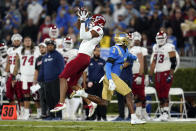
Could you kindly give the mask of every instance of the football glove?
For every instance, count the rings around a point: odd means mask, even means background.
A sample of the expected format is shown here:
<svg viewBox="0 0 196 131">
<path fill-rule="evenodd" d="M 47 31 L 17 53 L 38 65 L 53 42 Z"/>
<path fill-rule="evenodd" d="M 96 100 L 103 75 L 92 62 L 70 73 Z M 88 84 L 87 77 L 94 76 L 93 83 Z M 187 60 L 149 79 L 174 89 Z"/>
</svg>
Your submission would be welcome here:
<svg viewBox="0 0 196 131">
<path fill-rule="evenodd" d="M 78 9 L 77 15 L 78 15 L 81 22 L 85 22 L 87 20 L 88 16 L 88 11 L 86 9 L 82 8 L 80 9 Z"/>
<path fill-rule="evenodd" d="M 172 81 L 173 75 L 169 74 L 166 80 L 167 83 L 170 83 Z"/>
<path fill-rule="evenodd" d="M 109 86 L 108 90 L 113 91 L 115 90 L 116 86 L 113 80 L 111 78 L 109 81 Z"/>
<path fill-rule="evenodd" d="M 137 85 L 141 85 L 142 81 L 142 77 L 140 76 L 139 76 L 133 81 L 135 81 Z"/>
</svg>

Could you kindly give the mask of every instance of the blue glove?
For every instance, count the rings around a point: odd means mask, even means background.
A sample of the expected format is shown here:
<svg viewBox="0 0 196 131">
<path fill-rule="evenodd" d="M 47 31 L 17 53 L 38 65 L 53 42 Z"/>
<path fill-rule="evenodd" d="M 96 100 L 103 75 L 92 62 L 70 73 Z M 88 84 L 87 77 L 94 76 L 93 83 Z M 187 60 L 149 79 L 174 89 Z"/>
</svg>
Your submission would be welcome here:
<svg viewBox="0 0 196 131">
<path fill-rule="evenodd" d="M 166 80 L 167 83 L 170 83 L 172 81 L 173 75 L 169 74 Z"/>
<path fill-rule="evenodd" d="M 152 84 L 153 84 L 152 76 L 149 76 L 149 83 Z"/>
</svg>

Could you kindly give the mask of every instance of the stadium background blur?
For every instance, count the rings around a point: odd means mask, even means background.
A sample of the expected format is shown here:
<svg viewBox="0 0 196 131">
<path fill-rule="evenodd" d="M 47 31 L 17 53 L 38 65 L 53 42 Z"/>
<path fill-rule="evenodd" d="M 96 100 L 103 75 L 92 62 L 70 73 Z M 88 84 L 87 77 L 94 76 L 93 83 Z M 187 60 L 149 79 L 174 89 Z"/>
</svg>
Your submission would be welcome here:
<svg viewBox="0 0 196 131">
<path fill-rule="evenodd" d="M 180 56 L 195 56 L 196 26 L 196 0 L 95 0 L 59 0 L 1 0 L 0 5 L 0 42 L 4 42 L 7 46 L 11 46 L 11 35 L 17 33 L 21 33 L 23 37 L 30 36 L 33 40 L 35 44 L 42 42 L 45 38 L 49 37 L 48 33 L 51 26 L 56 25 L 60 30 L 60 38 L 68 35 L 73 39 L 76 49 L 79 45 L 79 30 L 74 26 L 77 21 L 77 17 L 74 11 L 79 7 L 85 7 L 94 14 L 102 14 L 107 21 L 104 29 L 105 35 L 101 43 L 101 47 L 109 47 L 114 44 L 112 38 L 112 34 L 120 31 L 131 32 L 138 31 L 142 34 L 143 46 L 148 48 L 150 54 L 152 50 L 152 46 L 155 42 L 155 35 L 160 29 L 165 30 L 168 34 L 168 41 L 174 44 Z"/>
</svg>

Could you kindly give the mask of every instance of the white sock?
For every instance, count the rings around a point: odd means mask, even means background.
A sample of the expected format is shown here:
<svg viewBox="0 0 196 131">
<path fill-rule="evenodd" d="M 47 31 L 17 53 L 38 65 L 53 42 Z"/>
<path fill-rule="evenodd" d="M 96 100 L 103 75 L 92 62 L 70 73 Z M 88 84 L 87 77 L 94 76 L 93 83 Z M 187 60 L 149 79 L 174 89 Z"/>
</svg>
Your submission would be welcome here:
<svg viewBox="0 0 196 131">
<path fill-rule="evenodd" d="M 164 112 L 169 113 L 169 107 L 164 107 L 163 110 Z"/>
<path fill-rule="evenodd" d="M 163 114 L 164 110 L 163 108 L 160 108 L 161 114 Z"/>
<path fill-rule="evenodd" d="M 147 114 L 146 109 L 147 108 L 142 108 L 142 112 L 143 114 Z"/>
<path fill-rule="evenodd" d="M 24 106 L 22 106 L 21 105 L 20 110 L 21 113 L 24 112 Z"/>
<path fill-rule="evenodd" d="M 136 114 L 134 113 L 135 114 L 131 114 L 131 119 L 133 119 L 137 118 Z"/>
<path fill-rule="evenodd" d="M 142 107 L 136 107 L 136 109 L 135 114 L 139 117 L 141 117 L 142 109 Z"/>
<path fill-rule="evenodd" d="M 41 113 L 41 108 L 37 108 L 37 113 Z"/>
<path fill-rule="evenodd" d="M 24 108 L 25 115 L 29 114 L 27 115 L 31 114 L 29 112 L 29 108 Z"/>
</svg>

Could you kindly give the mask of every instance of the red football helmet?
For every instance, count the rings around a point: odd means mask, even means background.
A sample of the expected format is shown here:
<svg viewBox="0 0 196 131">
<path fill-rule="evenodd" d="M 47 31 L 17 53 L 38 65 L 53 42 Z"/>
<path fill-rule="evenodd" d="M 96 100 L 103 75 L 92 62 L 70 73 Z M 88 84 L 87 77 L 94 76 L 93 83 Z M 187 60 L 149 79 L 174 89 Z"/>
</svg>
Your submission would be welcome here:
<svg viewBox="0 0 196 131">
<path fill-rule="evenodd" d="M 106 22 L 105 18 L 101 15 L 100 14 L 96 14 L 94 15 L 90 18 L 91 20 L 90 27 L 99 26 L 102 28 L 103 28 Z"/>
<path fill-rule="evenodd" d="M 72 49 L 74 46 L 73 39 L 72 41 L 71 37 L 66 37 L 65 39 L 64 37 L 63 44 L 64 49 L 68 50 L 67 51 Z"/>
<path fill-rule="evenodd" d="M 156 38 L 156 43 L 159 45 L 164 45 L 165 44 L 167 39 L 167 34 L 163 31 L 161 31 L 157 33 Z"/>
<path fill-rule="evenodd" d="M 50 38 L 57 38 L 59 35 L 59 29 L 55 26 L 51 27 L 50 26 L 49 33 Z"/>
</svg>

